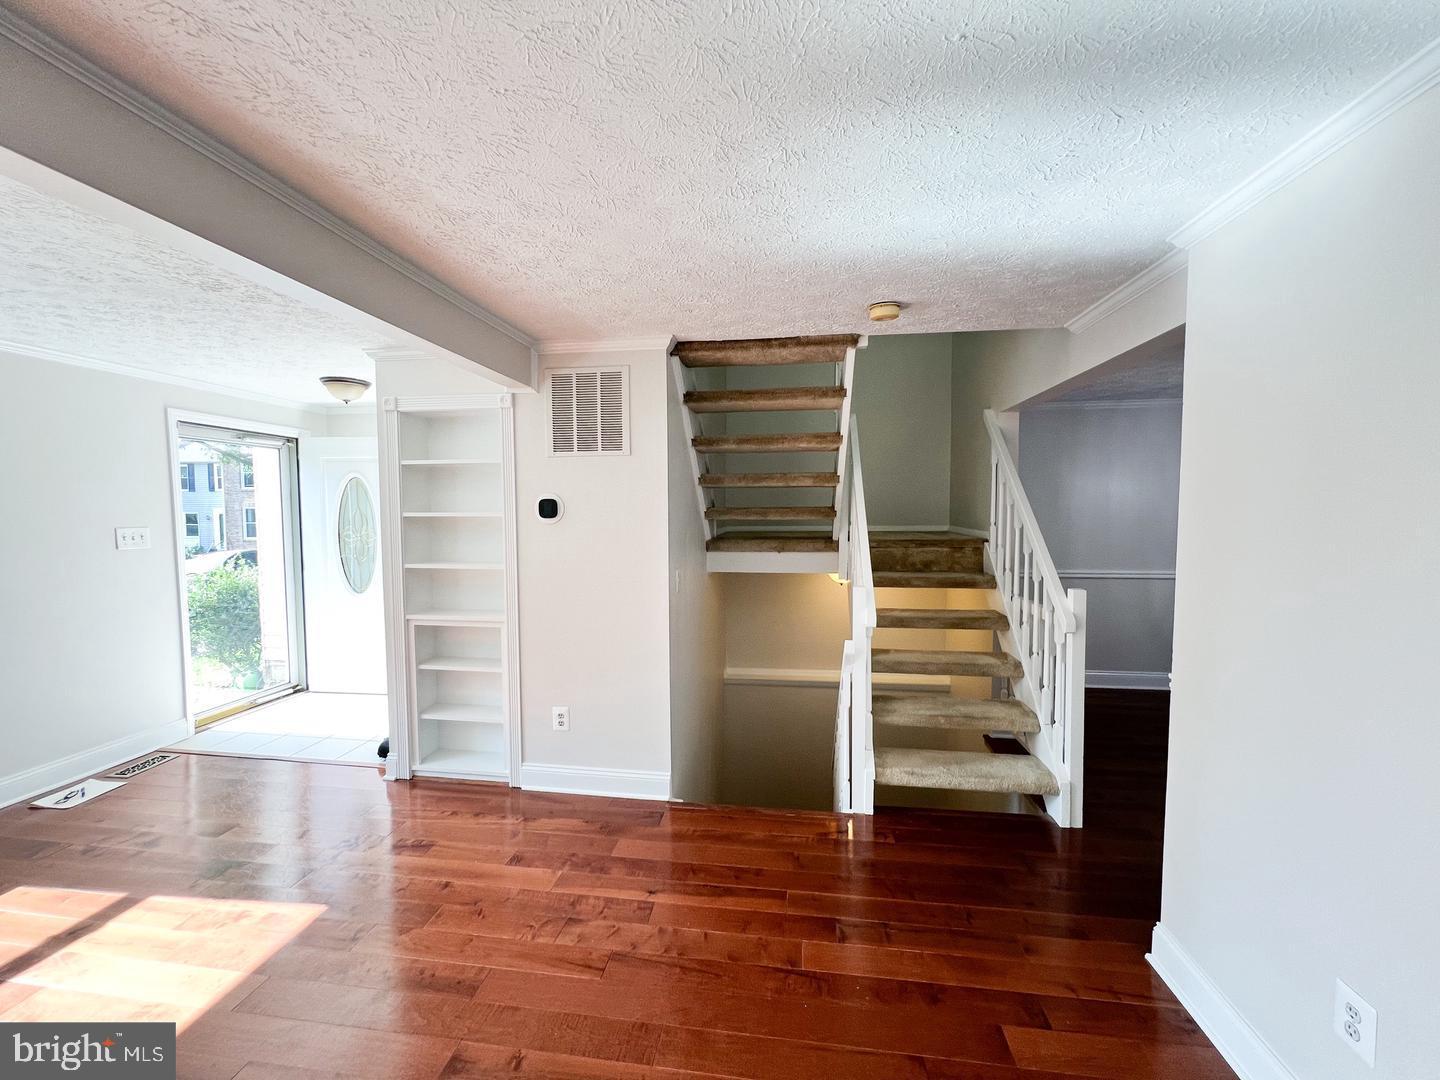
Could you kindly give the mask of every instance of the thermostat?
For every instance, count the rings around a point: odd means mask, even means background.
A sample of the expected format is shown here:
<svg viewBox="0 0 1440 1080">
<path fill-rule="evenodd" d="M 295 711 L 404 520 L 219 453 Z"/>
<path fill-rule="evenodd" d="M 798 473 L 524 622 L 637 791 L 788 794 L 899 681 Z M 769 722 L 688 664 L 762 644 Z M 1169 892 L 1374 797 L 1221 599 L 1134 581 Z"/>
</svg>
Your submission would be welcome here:
<svg viewBox="0 0 1440 1080">
<path fill-rule="evenodd" d="M 536 506 L 537 517 L 542 521 L 551 522 L 557 521 L 563 516 L 564 506 L 559 497 L 554 495 L 542 495 L 538 500 Z"/>
</svg>

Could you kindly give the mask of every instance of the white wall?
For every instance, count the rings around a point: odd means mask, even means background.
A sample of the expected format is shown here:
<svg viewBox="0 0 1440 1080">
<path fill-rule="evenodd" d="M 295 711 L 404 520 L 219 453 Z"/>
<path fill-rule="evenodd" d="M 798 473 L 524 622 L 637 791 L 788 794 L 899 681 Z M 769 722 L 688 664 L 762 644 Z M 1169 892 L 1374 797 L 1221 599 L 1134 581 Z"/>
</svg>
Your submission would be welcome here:
<svg viewBox="0 0 1440 1080">
<path fill-rule="evenodd" d="M 628 365 L 630 377 L 631 452 L 627 457 L 548 457 L 548 412 L 544 394 L 517 394 L 515 408 L 524 759 L 527 766 L 585 770 L 605 780 L 607 769 L 644 775 L 611 777 L 619 790 L 667 794 L 671 764 L 670 724 L 669 517 L 667 477 L 667 359 L 662 349 L 541 357 L 542 368 Z M 535 500 L 546 493 L 560 496 L 566 509 L 559 523 L 542 523 L 534 513 Z M 551 707 L 566 704 L 572 709 L 572 731 L 557 734 L 551 728 Z"/>
<path fill-rule="evenodd" d="M 868 516 L 872 526 L 900 526 L 943 530 L 948 527 L 950 498 L 952 334 L 871 335 L 867 347 L 857 352 L 853 409 L 860 427 Z"/>
<path fill-rule="evenodd" d="M 1093 402 L 1025 408 L 1020 411 L 1020 476 L 1048 547 L 1066 586 L 1088 590 L 1087 657 L 1091 684 L 1167 688 L 1171 660 L 1181 421 L 1181 401 L 1141 401 L 1137 402 Z"/>
<path fill-rule="evenodd" d="M 680 392 L 673 377 L 666 378 L 668 539 L 669 573 L 669 663 L 672 797 L 690 802 L 716 802 L 719 798 L 723 673 L 725 661 L 724 630 L 720 576 L 706 571 L 705 537 Z"/>
<path fill-rule="evenodd" d="M 6 755 L 0 778 L 0 804 L 55 786 L 186 735 L 177 564 L 166 408 L 173 408 L 325 431 L 326 413 L 267 404 L 1 352 L 4 394 L 0 396 L 0 490 L 9 527 L 0 531 L 0 681 L 8 688 L 4 716 Z M 151 548 L 117 552 L 113 534 L 117 526 L 145 526 L 151 530 Z"/>
<path fill-rule="evenodd" d="M 1180 270 L 1079 334 L 1062 328 L 953 334 L 952 421 L 950 481 L 950 524 L 980 531 L 988 528 L 990 449 L 982 418 L 984 409 L 1011 410 L 1104 362 L 1141 348 L 1183 325 L 1186 318 L 1186 271 Z"/>
<path fill-rule="evenodd" d="M 1435 781 L 1440 742 L 1433 687 L 1440 647 L 1434 603 L 1440 595 L 1440 246 L 1440 90 L 1431 90 L 1196 246 L 1191 258 L 1175 620 L 1175 664 L 1161 926 L 1295 1076 L 1307 1080 L 1407 1080 L 1436 1075 L 1440 1044 L 1437 1008 L 1440 788 Z M 1378 1053 L 1370 1070 L 1331 1031 L 1332 988 L 1338 975 L 1378 1009 Z"/>
</svg>

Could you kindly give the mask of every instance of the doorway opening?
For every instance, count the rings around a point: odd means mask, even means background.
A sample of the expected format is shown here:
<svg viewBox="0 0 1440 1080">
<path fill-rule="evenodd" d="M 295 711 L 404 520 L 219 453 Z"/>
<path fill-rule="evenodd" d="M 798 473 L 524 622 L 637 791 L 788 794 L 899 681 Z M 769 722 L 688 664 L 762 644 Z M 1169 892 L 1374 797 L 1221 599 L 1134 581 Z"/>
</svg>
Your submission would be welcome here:
<svg viewBox="0 0 1440 1080">
<path fill-rule="evenodd" d="M 378 518 L 378 442 L 374 436 L 325 436 L 281 429 L 254 430 L 245 422 L 171 416 L 177 475 L 176 515 L 182 565 L 187 705 L 196 731 L 174 748 L 194 752 L 368 765 L 382 764 L 378 751 L 389 730 Z"/>
<path fill-rule="evenodd" d="M 184 618 L 187 710 L 197 729 L 305 687 L 303 596 L 298 555 L 298 496 L 296 439 L 277 434 L 182 421 L 175 423 L 176 501 Z"/>
</svg>

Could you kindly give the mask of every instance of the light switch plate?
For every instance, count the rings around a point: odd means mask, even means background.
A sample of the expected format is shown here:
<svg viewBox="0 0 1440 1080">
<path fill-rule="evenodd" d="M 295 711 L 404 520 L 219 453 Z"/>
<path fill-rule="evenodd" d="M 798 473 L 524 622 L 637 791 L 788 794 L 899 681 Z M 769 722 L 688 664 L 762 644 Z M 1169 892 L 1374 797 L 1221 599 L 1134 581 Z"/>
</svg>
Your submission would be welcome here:
<svg viewBox="0 0 1440 1080">
<path fill-rule="evenodd" d="M 117 549 L 122 550 L 144 549 L 150 547 L 150 535 L 148 527 L 116 527 L 115 532 L 115 545 Z"/>
</svg>

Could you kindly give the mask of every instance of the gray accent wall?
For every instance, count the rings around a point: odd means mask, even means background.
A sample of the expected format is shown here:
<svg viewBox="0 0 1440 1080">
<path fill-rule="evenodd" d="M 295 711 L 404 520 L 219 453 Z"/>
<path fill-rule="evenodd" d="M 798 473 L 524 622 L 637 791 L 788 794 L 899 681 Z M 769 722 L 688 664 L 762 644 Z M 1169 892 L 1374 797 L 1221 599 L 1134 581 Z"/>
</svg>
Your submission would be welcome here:
<svg viewBox="0 0 1440 1080">
<path fill-rule="evenodd" d="M 1089 603 L 1088 664 L 1091 685 L 1165 686 L 1171 666 L 1181 421 L 1180 401 L 1092 402 L 1021 409 L 1019 471 L 1045 539 L 1066 586 L 1087 589 Z"/>
</svg>

